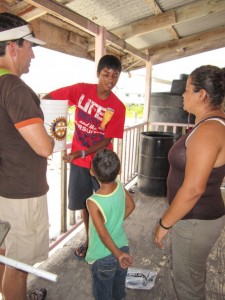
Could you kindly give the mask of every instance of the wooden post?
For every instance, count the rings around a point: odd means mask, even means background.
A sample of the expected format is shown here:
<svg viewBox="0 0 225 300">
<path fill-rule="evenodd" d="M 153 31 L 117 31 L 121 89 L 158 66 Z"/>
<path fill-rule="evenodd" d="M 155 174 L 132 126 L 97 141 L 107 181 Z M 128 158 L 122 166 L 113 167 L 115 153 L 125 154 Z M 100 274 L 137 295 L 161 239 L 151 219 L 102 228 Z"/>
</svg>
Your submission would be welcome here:
<svg viewBox="0 0 225 300">
<path fill-rule="evenodd" d="M 148 59 L 150 60 L 146 62 L 146 81 L 145 96 L 144 113 L 144 121 L 150 123 L 150 109 L 151 93 L 152 75 L 152 65 L 151 58 Z"/>
<path fill-rule="evenodd" d="M 97 66 L 99 61 L 102 56 L 106 54 L 106 29 L 104 27 L 100 26 L 99 27 L 99 33 L 95 38 L 95 56 L 96 70 L 97 72 Z"/>
<path fill-rule="evenodd" d="M 65 151 L 61 151 L 61 232 L 63 232 L 63 233 L 67 231 L 67 165 L 62 158 L 66 153 L 66 149 Z"/>
</svg>

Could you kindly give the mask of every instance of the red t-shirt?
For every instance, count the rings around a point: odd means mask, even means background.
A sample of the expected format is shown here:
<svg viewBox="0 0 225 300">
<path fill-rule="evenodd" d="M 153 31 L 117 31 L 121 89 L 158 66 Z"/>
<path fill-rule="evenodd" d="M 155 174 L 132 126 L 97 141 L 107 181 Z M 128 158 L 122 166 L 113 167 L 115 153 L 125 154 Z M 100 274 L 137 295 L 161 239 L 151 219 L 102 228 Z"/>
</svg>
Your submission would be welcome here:
<svg viewBox="0 0 225 300">
<path fill-rule="evenodd" d="M 67 87 L 61 88 L 50 93 L 52 99 L 67 100 L 70 106 L 76 105 L 75 116 L 75 130 L 72 143 L 72 152 L 78 150 L 85 150 L 104 138 L 122 138 L 123 136 L 125 117 L 125 106 L 116 96 L 112 91 L 108 98 L 104 100 L 100 99 L 97 94 L 97 84 L 78 83 Z M 94 154 L 92 155 L 88 155 L 84 158 L 75 159 L 72 163 L 84 167 L 89 168 Z M 112 143 L 106 148 L 112 149 Z"/>
</svg>

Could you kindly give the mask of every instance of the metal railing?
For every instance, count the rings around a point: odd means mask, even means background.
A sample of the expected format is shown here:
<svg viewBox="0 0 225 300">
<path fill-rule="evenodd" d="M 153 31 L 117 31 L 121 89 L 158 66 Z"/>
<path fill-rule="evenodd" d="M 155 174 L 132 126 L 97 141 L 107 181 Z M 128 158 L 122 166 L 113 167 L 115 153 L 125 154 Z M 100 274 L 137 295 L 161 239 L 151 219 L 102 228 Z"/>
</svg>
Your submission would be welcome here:
<svg viewBox="0 0 225 300">
<path fill-rule="evenodd" d="M 120 181 L 125 185 L 128 183 L 137 176 L 139 151 L 140 137 L 141 132 L 146 131 L 148 126 L 148 122 L 144 122 L 139 124 L 125 128 L 124 132 L 123 139 L 114 139 L 113 144 L 114 150 L 118 155 L 120 159 L 121 163 L 121 173 L 119 177 Z"/>
<path fill-rule="evenodd" d="M 159 122 L 151 122 L 150 124 L 150 128 L 152 131 L 156 131 L 169 132 L 185 134 L 188 129 L 194 126 L 194 124 L 178 123 Z"/>
<path fill-rule="evenodd" d="M 185 123 L 172 123 L 156 122 L 152 122 L 149 124 L 146 122 L 144 122 L 139 124 L 125 128 L 124 132 L 123 139 L 114 139 L 113 143 L 114 147 L 114 150 L 118 155 L 121 161 L 121 170 L 120 181 L 125 185 L 135 178 L 137 176 L 138 168 L 139 150 L 140 138 L 141 132 L 148 131 L 153 131 L 170 132 L 184 134 L 189 127 L 193 127 L 193 124 L 189 125 Z"/>
<path fill-rule="evenodd" d="M 139 149 L 141 133 L 145 131 L 157 131 L 179 133 L 184 134 L 188 128 L 188 124 L 174 123 L 153 122 L 149 124 L 148 122 L 144 122 L 133 126 L 126 127 L 124 131 L 123 139 L 114 139 L 113 142 L 114 151 L 118 154 L 121 162 L 121 173 L 119 177 L 120 181 L 125 185 L 131 181 L 138 175 L 138 171 Z M 61 232 L 67 231 L 67 211 L 68 213 L 67 204 L 67 164 L 62 161 L 61 164 Z M 73 212 L 70 217 L 70 225 L 74 225 L 76 222 L 75 217 Z M 67 150 L 71 148 L 71 144 L 67 144 Z M 64 155 L 65 151 L 62 151 L 62 156 Z M 195 125 L 189 125 L 189 127 L 193 127 Z"/>
</svg>

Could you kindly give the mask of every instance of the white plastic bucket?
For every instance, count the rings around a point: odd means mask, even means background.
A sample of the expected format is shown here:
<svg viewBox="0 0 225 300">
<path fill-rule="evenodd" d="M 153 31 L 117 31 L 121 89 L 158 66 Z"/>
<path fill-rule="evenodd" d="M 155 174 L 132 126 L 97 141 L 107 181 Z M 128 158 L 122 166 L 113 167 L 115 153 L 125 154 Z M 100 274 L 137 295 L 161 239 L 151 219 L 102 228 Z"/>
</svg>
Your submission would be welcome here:
<svg viewBox="0 0 225 300">
<path fill-rule="evenodd" d="M 41 99 L 41 108 L 44 114 L 44 123 L 46 130 L 50 136 L 54 137 L 55 145 L 53 151 L 54 152 L 58 152 L 66 149 L 66 144 L 67 122 L 67 117 L 68 101 L 66 100 L 55 100 Z"/>
</svg>

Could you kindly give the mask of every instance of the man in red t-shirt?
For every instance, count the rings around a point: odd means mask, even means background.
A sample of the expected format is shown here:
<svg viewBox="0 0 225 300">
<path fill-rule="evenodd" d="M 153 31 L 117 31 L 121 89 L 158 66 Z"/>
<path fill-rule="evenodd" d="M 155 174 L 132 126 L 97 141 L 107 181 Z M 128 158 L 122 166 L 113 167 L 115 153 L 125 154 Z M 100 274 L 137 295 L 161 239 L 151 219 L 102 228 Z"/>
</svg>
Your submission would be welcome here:
<svg viewBox="0 0 225 300">
<path fill-rule="evenodd" d="M 72 143 L 71 153 L 65 156 L 64 159 L 66 162 L 71 163 L 68 194 L 69 198 L 69 210 L 82 210 L 82 214 L 85 227 L 87 234 L 88 226 L 88 212 L 86 206 L 86 199 L 90 197 L 99 187 L 97 180 L 91 176 L 89 171 L 91 166 L 92 159 L 96 151 L 103 148 L 112 149 L 112 138 L 122 138 L 123 136 L 125 117 L 125 106 L 116 96 L 112 91 L 118 81 L 122 68 L 120 60 L 112 55 L 105 55 L 100 60 L 97 67 L 98 84 L 77 83 L 71 86 L 61 88 L 51 92 L 44 97 L 46 99 L 68 100 L 70 106 L 76 105 L 75 116 L 75 130 Z M 88 241 L 76 249 L 74 253 L 77 258 L 84 259 L 86 253 Z"/>
</svg>

